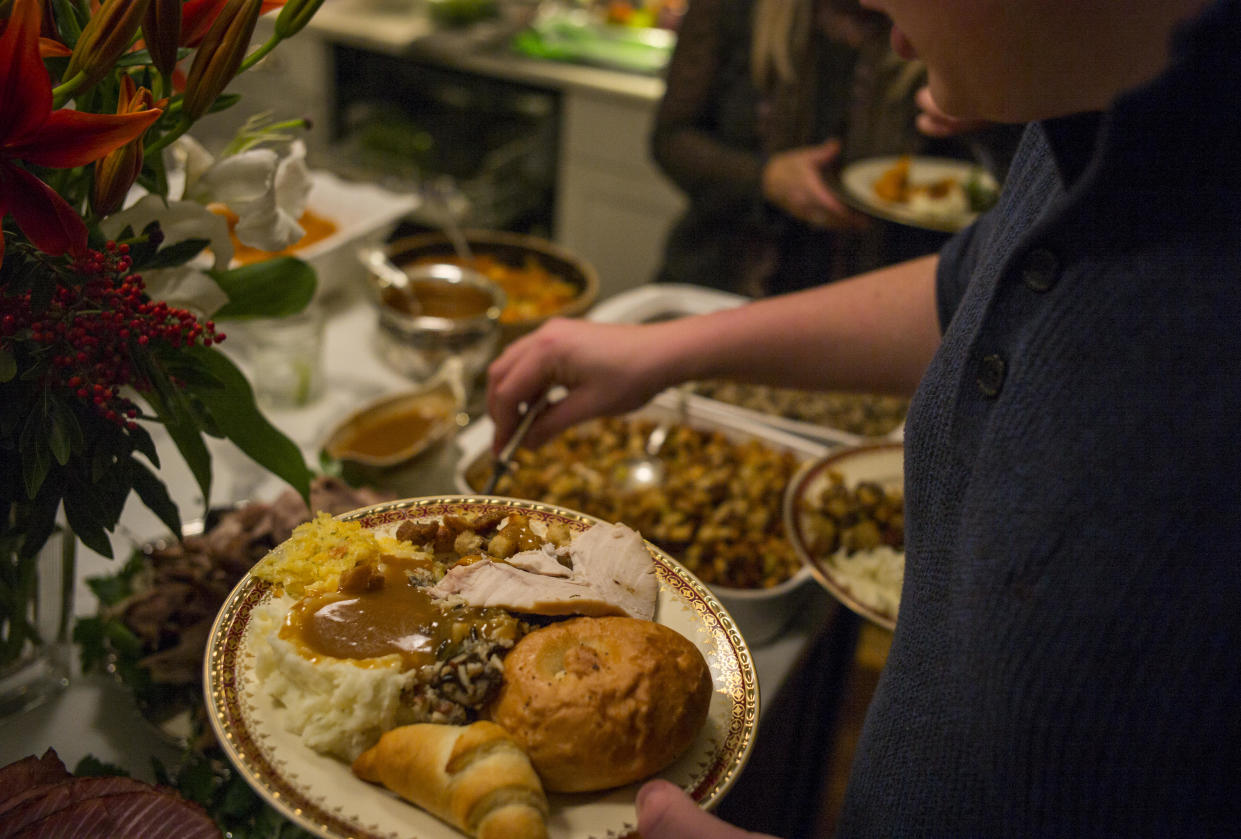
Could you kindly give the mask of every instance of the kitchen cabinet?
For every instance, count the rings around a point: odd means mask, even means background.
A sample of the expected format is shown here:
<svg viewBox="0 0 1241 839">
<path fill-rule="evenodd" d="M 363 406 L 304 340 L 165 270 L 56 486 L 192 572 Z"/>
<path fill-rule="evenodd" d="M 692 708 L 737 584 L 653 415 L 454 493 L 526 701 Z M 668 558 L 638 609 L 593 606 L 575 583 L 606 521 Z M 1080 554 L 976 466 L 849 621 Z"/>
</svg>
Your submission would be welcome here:
<svg viewBox="0 0 1241 839">
<path fill-rule="evenodd" d="M 666 232 L 684 207 L 684 198 L 653 165 L 648 151 L 655 101 L 610 96 L 575 90 L 567 92 L 562 106 L 561 135 L 557 185 L 555 238 L 560 244 L 591 262 L 599 273 L 601 299 L 651 280 L 659 266 Z"/>
</svg>

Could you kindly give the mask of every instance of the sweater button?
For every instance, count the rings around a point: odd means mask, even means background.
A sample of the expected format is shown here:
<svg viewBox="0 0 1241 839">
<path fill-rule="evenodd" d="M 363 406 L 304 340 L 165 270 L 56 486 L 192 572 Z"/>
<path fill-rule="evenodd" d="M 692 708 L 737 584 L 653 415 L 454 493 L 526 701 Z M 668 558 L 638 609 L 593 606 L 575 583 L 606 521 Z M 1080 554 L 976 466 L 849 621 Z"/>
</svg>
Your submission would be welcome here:
<svg viewBox="0 0 1241 839">
<path fill-rule="evenodd" d="M 981 359 L 977 381 L 980 392 L 985 396 L 994 398 L 1001 392 L 1006 373 L 1006 364 L 1003 358 L 997 354 L 988 354 Z"/>
<path fill-rule="evenodd" d="M 1021 270 L 1021 279 L 1027 287 L 1036 292 L 1045 292 L 1049 290 L 1056 284 L 1059 265 L 1058 260 L 1054 253 L 1044 248 L 1035 248 L 1026 255 Z"/>
</svg>

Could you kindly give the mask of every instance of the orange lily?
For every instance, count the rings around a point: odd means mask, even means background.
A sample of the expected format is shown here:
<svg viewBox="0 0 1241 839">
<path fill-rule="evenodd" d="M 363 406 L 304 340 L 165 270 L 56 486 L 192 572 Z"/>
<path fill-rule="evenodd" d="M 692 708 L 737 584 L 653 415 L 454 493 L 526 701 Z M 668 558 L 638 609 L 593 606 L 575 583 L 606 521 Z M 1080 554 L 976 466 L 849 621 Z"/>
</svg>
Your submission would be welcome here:
<svg viewBox="0 0 1241 839">
<path fill-rule="evenodd" d="M 113 150 L 96 162 L 91 200 L 95 213 L 100 216 L 111 214 L 121 207 L 125 198 L 141 171 L 144 157 L 143 141 L 140 136 L 134 140 Z M 152 94 L 146 87 L 137 87 L 130 75 L 122 75 L 117 108 L 117 114 L 136 113 L 152 107 Z"/>
<path fill-rule="evenodd" d="M 186 0 L 182 7 L 182 15 L 180 45 L 188 47 L 197 47 L 226 4 L 226 0 Z M 260 10 L 260 16 L 285 5 L 286 0 L 263 0 Z"/>
<path fill-rule="evenodd" d="M 39 54 L 39 31 L 42 13 L 42 0 L 14 0 L 7 25 L 0 35 L 0 218 L 11 213 L 19 228 L 37 248 L 52 255 L 84 253 L 88 232 L 79 212 L 65 201 L 59 194 L 16 161 L 52 168 L 69 168 L 85 165 L 139 137 L 162 113 L 157 107 L 126 114 L 95 114 L 66 109 L 52 110 L 52 85 Z M 3 259 L 4 243 L 0 236 L 0 263 Z"/>
</svg>

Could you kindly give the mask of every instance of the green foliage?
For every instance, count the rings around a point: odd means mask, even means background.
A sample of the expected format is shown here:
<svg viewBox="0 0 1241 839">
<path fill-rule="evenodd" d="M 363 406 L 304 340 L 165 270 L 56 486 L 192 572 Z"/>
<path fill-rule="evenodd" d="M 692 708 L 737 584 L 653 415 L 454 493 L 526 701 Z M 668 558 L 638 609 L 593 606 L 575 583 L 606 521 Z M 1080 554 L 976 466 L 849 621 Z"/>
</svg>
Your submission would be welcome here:
<svg viewBox="0 0 1241 839">
<path fill-rule="evenodd" d="M 310 834 L 289 822 L 269 806 L 221 756 L 214 751 L 210 753 L 188 751 L 177 766 L 171 770 L 155 759 L 152 768 L 156 783 L 175 789 L 183 798 L 201 805 L 213 819 L 224 835 L 236 839 L 312 839 Z M 130 776 L 124 768 L 102 761 L 92 755 L 86 755 L 72 771 L 77 777 Z"/>
</svg>

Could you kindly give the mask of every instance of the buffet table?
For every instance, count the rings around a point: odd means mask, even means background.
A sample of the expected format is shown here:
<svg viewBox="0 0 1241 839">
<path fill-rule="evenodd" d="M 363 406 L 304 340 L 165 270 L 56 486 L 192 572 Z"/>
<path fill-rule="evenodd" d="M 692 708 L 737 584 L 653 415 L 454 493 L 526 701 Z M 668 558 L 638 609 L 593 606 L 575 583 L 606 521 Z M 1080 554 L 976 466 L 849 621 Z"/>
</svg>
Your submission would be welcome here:
<svg viewBox="0 0 1241 839">
<path fill-rule="evenodd" d="M 182 751 L 143 718 L 125 689 L 109 676 L 77 676 L 65 691 L 40 706 L 0 721 L 0 766 L 53 747 L 70 768 L 87 755 L 121 766 L 137 777 L 152 780 L 152 757 L 168 766 L 176 764 Z M 269 418 L 301 446 L 309 463 L 317 463 L 318 448 L 331 425 L 371 398 L 410 387 L 409 381 L 381 365 L 370 344 L 375 313 L 366 302 L 354 299 L 332 300 L 324 338 L 324 392 L 320 398 L 303 408 L 268 411 Z M 183 462 L 166 436 L 153 430 L 162 461 L 161 474 L 186 521 L 201 517 L 206 507 L 273 498 L 286 487 L 230 447 L 210 443 L 215 460 L 211 499 L 203 499 Z M 810 641 L 837 610 L 833 602 L 819 587 L 811 585 L 782 635 L 751 651 L 757 670 L 764 711 L 768 708 Z M 402 497 L 455 494 L 454 475 L 461 450 L 450 441 L 428 452 L 386 479 L 383 487 Z M 130 500 L 113 543 L 122 561 L 129 548 L 166 535 L 162 523 L 138 502 Z M 119 564 L 81 547 L 78 558 L 76 604 L 77 615 L 93 615 L 97 602 L 85 582 L 86 578 L 114 573 Z"/>
</svg>

